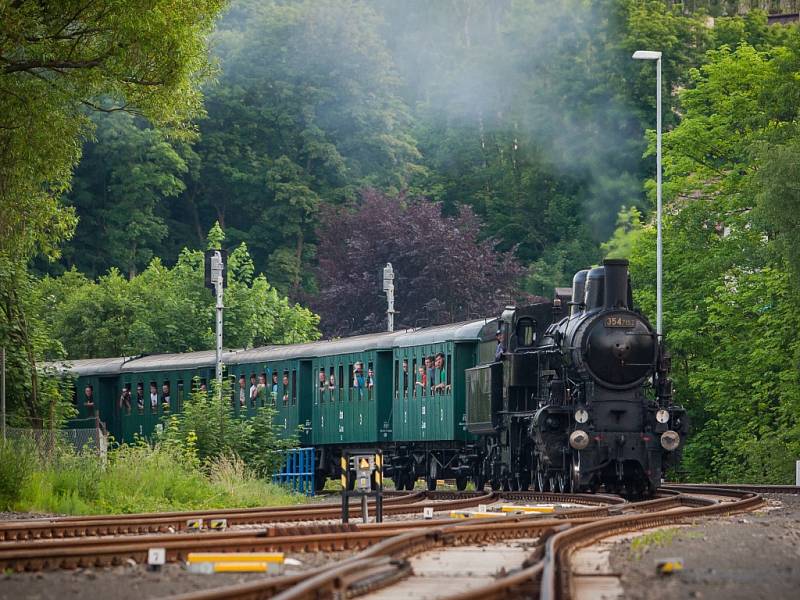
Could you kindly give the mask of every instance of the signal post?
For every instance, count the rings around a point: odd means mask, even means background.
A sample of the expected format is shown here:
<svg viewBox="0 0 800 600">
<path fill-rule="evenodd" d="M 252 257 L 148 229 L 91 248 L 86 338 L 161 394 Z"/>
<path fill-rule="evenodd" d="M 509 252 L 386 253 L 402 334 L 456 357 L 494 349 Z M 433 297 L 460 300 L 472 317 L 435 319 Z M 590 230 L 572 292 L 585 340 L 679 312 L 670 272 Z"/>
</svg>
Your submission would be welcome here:
<svg viewBox="0 0 800 600">
<path fill-rule="evenodd" d="M 368 508 L 368 497 L 375 497 L 375 520 L 379 523 L 383 521 L 383 468 L 382 451 L 378 449 L 354 449 L 352 450 L 345 450 L 341 458 L 342 512 L 342 523 L 349 523 L 349 506 L 351 497 L 359 497 L 361 501 L 361 507 L 362 519 L 365 524 L 369 521 Z"/>
</svg>

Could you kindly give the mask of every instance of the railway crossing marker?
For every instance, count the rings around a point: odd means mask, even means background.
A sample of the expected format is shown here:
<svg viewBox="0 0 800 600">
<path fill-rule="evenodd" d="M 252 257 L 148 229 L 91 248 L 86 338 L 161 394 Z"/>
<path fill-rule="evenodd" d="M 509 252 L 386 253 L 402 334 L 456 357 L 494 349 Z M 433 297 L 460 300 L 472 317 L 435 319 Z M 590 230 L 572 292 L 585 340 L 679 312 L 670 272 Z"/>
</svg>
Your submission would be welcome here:
<svg viewBox="0 0 800 600">
<path fill-rule="evenodd" d="M 361 501 L 362 522 L 367 523 L 369 519 L 367 499 L 371 496 L 375 498 L 376 522 L 382 522 L 383 512 L 383 458 L 381 449 L 355 449 L 344 451 L 340 463 L 342 491 L 342 523 L 349 523 L 349 503 L 350 497 L 359 497 Z"/>
</svg>

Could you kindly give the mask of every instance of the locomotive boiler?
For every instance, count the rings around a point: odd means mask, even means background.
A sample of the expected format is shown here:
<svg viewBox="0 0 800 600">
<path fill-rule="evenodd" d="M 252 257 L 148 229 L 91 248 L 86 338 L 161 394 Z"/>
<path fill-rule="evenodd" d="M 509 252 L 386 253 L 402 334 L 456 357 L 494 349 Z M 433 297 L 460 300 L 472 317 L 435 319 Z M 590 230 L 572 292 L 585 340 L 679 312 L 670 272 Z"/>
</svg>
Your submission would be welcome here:
<svg viewBox="0 0 800 600">
<path fill-rule="evenodd" d="M 684 408 L 673 404 L 669 367 L 669 358 L 648 320 L 633 307 L 627 260 L 606 260 L 601 267 L 579 271 L 574 277 L 571 295 L 523 308 L 508 307 L 499 321 L 500 360 L 468 370 L 468 429 L 481 437 L 477 483 L 488 479 L 493 488 L 526 489 L 532 484 L 540 491 L 594 491 L 600 488 L 630 497 L 652 496 L 668 466 L 676 462 L 689 427 Z"/>
</svg>

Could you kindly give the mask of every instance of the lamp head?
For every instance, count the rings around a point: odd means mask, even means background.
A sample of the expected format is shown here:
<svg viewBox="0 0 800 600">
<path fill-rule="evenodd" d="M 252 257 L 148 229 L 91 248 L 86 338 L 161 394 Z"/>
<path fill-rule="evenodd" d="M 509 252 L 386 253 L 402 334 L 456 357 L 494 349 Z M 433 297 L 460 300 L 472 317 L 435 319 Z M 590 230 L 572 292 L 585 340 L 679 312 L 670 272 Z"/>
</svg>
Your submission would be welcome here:
<svg viewBox="0 0 800 600">
<path fill-rule="evenodd" d="M 662 58 L 662 53 L 658 51 L 652 51 L 640 50 L 635 52 L 632 56 L 633 59 L 642 60 L 658 60 Z"/>
</svg>

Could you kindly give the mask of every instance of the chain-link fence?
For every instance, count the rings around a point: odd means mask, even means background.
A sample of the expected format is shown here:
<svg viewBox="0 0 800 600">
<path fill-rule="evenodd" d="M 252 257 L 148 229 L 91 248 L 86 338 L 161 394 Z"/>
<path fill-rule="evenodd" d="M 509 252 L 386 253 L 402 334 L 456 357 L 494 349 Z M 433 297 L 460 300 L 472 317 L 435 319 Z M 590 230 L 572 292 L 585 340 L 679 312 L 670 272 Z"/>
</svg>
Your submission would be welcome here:
<svg viewBox="0 0 800 600">
<path fill-rule="evenodd" d="M 83 427 L 75 427 L 54 430 L 7 427 L 6 432 L 8 440 L 31 440 L 42 454 L 49 454 L 59 445 L 74 448 L 76 452 L 87 451 L 96 451 L 105 461 L 108 445 L 108 434 L 101 429 L 100 424 L 95 418 L 72 421 L 75 425 L 87 425 Z"/>
</svg>

